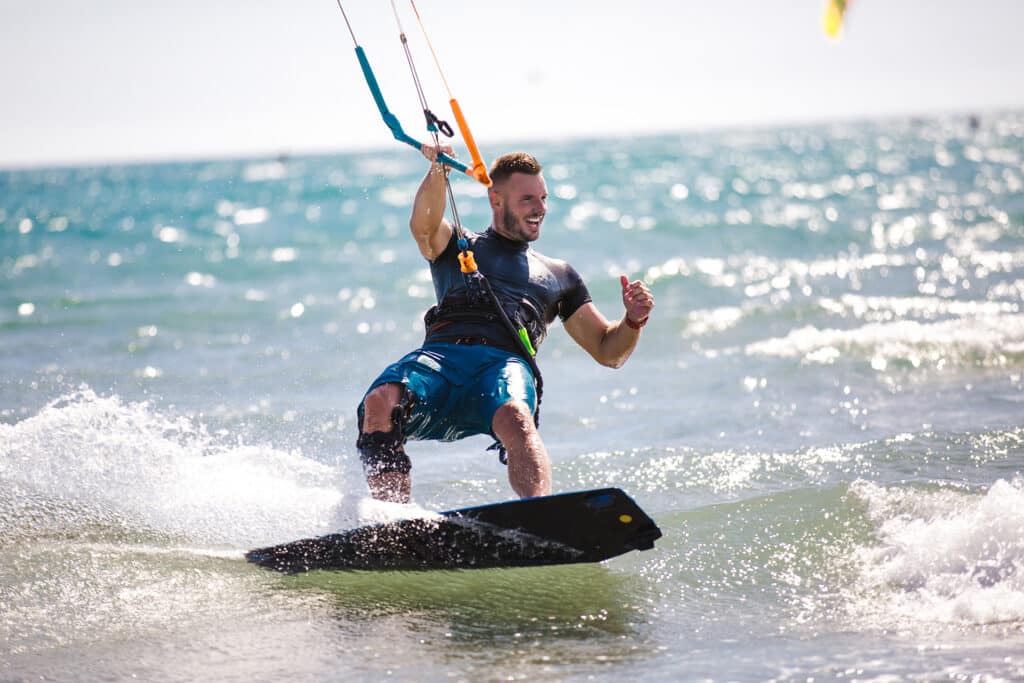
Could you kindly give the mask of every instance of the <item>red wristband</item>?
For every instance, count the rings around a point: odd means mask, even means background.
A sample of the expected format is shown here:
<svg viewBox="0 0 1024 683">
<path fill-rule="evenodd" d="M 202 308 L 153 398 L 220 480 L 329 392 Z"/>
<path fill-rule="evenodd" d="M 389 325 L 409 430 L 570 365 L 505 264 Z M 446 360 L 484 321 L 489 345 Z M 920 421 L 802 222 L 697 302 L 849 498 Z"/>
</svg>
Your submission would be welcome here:
<svg viewBox="0 0 1024 683">
<path fill-rule="evenodd" d="M 631 328 L 637 330 L 641 329 L 648 322 L 649 316 L 644 317 L 643 319 L 638 322 L 635 322 L 627 316 L 625 318 L 627 325 Z"/>
</svg>

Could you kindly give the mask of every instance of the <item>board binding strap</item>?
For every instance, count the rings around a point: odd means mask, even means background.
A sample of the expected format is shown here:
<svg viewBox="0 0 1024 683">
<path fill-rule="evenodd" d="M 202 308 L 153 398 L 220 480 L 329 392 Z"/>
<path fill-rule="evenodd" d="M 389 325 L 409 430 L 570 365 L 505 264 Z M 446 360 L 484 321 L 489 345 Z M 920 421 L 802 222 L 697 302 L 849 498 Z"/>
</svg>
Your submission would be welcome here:
<svg viewBox="0 0 1024 683">
<path fill-rule="evenodd" d="M 663 534 L 652 519 L 623 491 L 615 487 L 510 501 L 443 512 L 434 517 L 409 519 L 371 525 L 336 533 L 253 550 L 246 554 L 246 559 L 262 567 L 288 574 L 314 570 L 409 570 L 519 567 L 598 562 L 635 550 L 649 550 Z"/>
</svg>

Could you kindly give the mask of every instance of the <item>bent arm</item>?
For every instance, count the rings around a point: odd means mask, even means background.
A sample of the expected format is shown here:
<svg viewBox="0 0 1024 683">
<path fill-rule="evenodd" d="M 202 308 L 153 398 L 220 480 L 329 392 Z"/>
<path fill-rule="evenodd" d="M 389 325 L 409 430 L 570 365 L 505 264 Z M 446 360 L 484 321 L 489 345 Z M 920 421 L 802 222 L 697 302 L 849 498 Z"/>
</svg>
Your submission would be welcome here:
<svg viewBox="0 0 1024 683">
<path fill-rule="evenodd" d="M 625 323 L 625 315 L 622 320 L 612 322 L 607 320 L 592 302 L 582 306 L 565 321 L 564 326 L 569 335 L 600 364 L 607 367 L 618 368 L 622 367 L 636 346 L 640 336 L 640 330 L 631 328 Z"/>
<path fill-rule="evenodd" d="M 418 189 L 414 201 L 410 219 L 410 229 L 421 253 L 427 260 L 432 261 L 444 251 L 451 238 L 453 231 L 451 224 L 444 217 L 446 205 L 446 172 L 444 166 L 432 160 L 431 166 Z M 430 151 L 436 159 L 437 150 L 432 148 L 424 148 L 424 155 L 431 160 Z"/>
<path fill-rule="evenodd" d="M 612 368 L 620 368 L 631 355 L 640 337 L 640 328 L 646 321 L 654 305 L 653 296 L 644 283 L 638 280 L 630 283 L 625 276 L 621 276 L 623 303 L 625 310 L 623 317 L 615 322 L 609 322 L 591 301 L 577 309 L 563 324 L 570 336 L 600 364 Z"/>
</svg>

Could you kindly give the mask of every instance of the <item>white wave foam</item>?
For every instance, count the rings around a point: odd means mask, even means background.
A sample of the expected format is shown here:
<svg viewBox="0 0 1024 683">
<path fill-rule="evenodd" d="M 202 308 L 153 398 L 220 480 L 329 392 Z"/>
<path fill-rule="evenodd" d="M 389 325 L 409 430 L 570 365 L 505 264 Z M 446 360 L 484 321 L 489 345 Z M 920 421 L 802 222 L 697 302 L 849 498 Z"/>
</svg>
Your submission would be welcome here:
<svg viewBox="0 0 1024 683">
<path fill-rule="evenodd" d="M 824 298 L 818 299 L 818 304 L 829 313 L 846 318 L 850 317 L 871 322 L 885 322 L 910 318 L 933 320 L 948 316 L 967 317 L 1016 313 L 1020 311 L 1020 306 L 1014 302 L 982 300 L 958 300 L 935 297 L 890 297 L 844 294 L 837 299 Z"/>
<path fill-rule="evenodd" d="M 736 326 L 746 313 L 743 308 L 731 306 L 712 309 L 704 309 L 692 311 L 687 315 L 687 327 L 685 331 L 685 335 L 699 336 L 722 332 Z"/>
<path fill-rule="evenodd" d="M 1010 481 L 998 480 L 983 495 L 955 490 L 926 490 L 897 486 L 886 488 L 859 480 L 851 487 L 852 492 L 867 504 L 869 517 L 877 526 L 878 545 L 861 550 L 858 557 L 861 568 L 855 610 L 880 620 L 908 623 L 987 624 L 1024 621 L 1024 479 L 1017 477 Z"/>
<path fill-rule="evenodd" d="M 420 519 L 424 518 L 441 519 L 441 514 L 423 508 L 416 504 L 406 504 L 383 501 L 367 497 L 362 499 L 358 503 L 358 520 L 361 525 L 392 522 L 410 519 Z"/>
<path fill-rule="evenodd" d="M 113 520 L 131 530 L 183 536 L 193 541 L 242 547 L 324 533 L 336 529 L 349 514 L 342 511 L 341 477 L 335 469 L 299 455 L 264 446 L 218 444 L 190 419 L 165 417 L 145 403 L 124 403 L 117 397 L 101 397 L 85 389 L 46 405 L 37 415 L 12 425 L 0 425 L 0 508 L 16 511 L 3 524 L 7 533 L 30 535 L 38 531 L 67 534 Z M 38 505 L 25 503 L 34 500 L 44 502 Z"/>
<path fill-rule="evenodd" d="M 809 326 L 794 330 L 784 337 L 769 339 L 747 345 L 745 351 L 747 355 L 786 357 L 802 357 L 804 362 L 832 363 L 844 353 L 871 357 L 873 367 L 884 370 L 890 362 L 906 362 L 916 367 L 924 363 L 940 366 L 952 362 L 980 362 L 987 365 L 1000 365 L 1006 362 L 1008 356 L 1024 355 L 1024 314 L 997 314 L 972 316 L 928 324 L 910 320 L 887 323 L 873 323 L 849 330 L 821 329 Z"/>
</svg>

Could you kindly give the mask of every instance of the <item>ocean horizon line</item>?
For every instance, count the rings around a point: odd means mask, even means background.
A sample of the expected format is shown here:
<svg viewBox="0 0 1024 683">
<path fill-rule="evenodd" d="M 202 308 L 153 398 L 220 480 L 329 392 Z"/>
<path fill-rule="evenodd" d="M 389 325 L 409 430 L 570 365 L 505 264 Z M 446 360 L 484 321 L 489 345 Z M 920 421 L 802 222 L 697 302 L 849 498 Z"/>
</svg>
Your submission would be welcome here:
<svg viewBox="0 0 1024 683">
<path fill-rule="evenodd" d="M 91 168 L 176 164 L 198 164 L 237 161 L 281 161 L 294 158 L 320 158 L 330 156 L 374 154 L 389 154 L 402 150 L 383 133 L 378 140 L 366 144 L 352 143 L 339 146 L 324 146 L 262 147 L 184 152 L 179 155 L 159 153 L 146 154 L 114 153 L 108 156 L 46 157 L 35 159 L 0 159 L 0 173 L 10 173 Z M 582 131 L 578 133 L 553 133 L 547 136 L 528 135 L 492 137 L 489 143 L 506 145 L 511 144 L 523 146 L 561 141 L 572 142 L 607 140 L 644 139 L 675 135 L 761 131 L 775 129 L 826 127 L 840 125 L 884 124 L 902 120 L 939 120 L 963 117 L 983 118 L 1024 112 L 1024 104 L 972 109 L 968 107 L 927 112 L 896 112 L 880 114 L 854 114 L 847 116 L 784 119 L 746 123 L 732 122 L 717 124 L 686 124 L 675 127 L 654 127 L 629 133 L 618 130 L 600 131 Z"/>
</svg>

